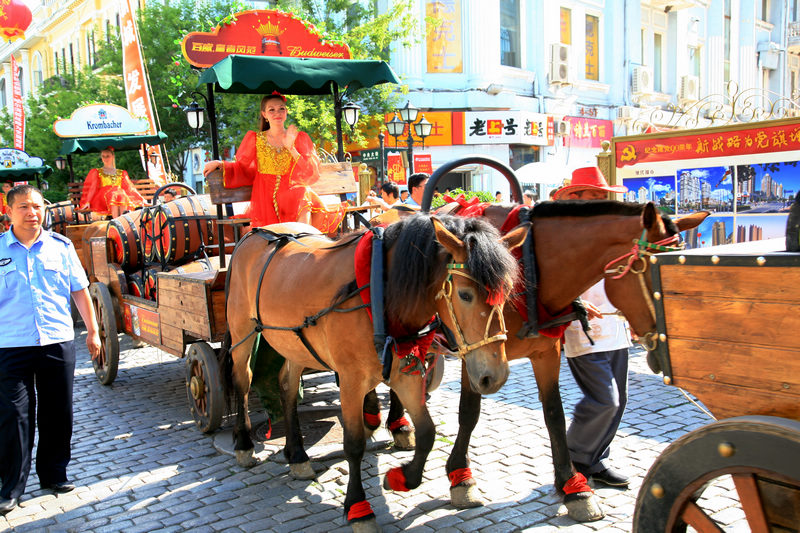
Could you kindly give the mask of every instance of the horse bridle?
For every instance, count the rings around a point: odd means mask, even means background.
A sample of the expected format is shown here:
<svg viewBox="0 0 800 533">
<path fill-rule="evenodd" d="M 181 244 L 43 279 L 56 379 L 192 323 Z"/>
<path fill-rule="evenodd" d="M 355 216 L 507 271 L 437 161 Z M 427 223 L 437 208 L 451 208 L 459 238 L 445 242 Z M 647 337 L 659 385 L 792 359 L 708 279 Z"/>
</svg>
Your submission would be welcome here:
<svg viewBox="0 0 800 533">
<path fill-rule="evenodd" d="M 654 302 L 651 294 L 647 287 L 644 275 L 647 269 L 648 261 L 647 257 L 652 256 L 656 252 L 675 251 L 684 249 L 685 243 L 680 242 L 680 235 L 676 234 L 661 240 L 652 243 L 646 240 L 647 229 L 644 229 L 639 239 L 633 239 L 634 244 L 631 251 L 609 262 L 605 268 L 605 276 L 613 275 L 610 279 L 620 279 L 630 271 L 637 275 L 643 295 L 655 324 L 657 320 Z M 640 337 L 640 342 L 647 351 L 655 351 L 659 339 L 657 331 L 650 331 Z M 614 264 L 627 259 L 626 263 L 615 268 L 611 268 Z M 636 267 L 637 260 L 641 263 L 641 267 Z"/>
<path fill-rule="evenodd" d="M 475 343 L 467 344 L 466 340 L 461 327 L 455 314 L 452 299 L 452 293 L 453 287 L 452 276 L 457 275 L 468 279 L 480 286 L 480 282 L 467 273 L 461 270 L 466 270 L 466 266 L 462 263 L 447 263 L 447 269 L 448 275 L 443 283 L 442 287 L 435 297 L 436 300 L 444 298 L 451 320 L 455 326 L 457 336 L 456 340 L 457 348 L 452 354 L 463 360 L 466 353 L 488 344 L 507 340 L 507 331 L 505 325 L 503 311 L 503 304 L 496 304 L 492 306 L 492 310 L 488 318 L 483 339 Z M 501 332 L 490 337 L 489 332 L 492 320 L 495 315 L 497 315 Z"/>
</svg>

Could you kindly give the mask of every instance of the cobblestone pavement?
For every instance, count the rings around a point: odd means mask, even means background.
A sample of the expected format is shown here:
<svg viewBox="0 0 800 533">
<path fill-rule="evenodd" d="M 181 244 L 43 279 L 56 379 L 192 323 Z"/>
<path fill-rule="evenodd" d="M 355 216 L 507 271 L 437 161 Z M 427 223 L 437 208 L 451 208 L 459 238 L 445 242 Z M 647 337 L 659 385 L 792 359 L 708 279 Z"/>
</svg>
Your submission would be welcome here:
<svg viewBox="0 0 800 533">
<path fill-rule="evenodd" d="M 151 347 L 133 349 L 129 338 L 122 336 L 120 372 L 113 386 L 103 387 L 96 380 L 85 347 L 79 352 L 75 386 L 75 427 L 69 476 L 79 487 L 71 493 L 57 496 L 42 490 L 33 472 L 20 507 L 0 519 L 1 530 L 71 532 L 232 531 L 350 531 L 341 515 L 348 470 L 340 445 L 319 443 L 308 450 L 319 476 L 313 481 L 291 480 L 286 465 L 269 459 L 248 470 L 237 466 L 233 457 L 219 451 L 221 440 L 228 442 L 229 434 L 205 435 L 196 430 L 189 411 L 184 382 L 184 361 Z M 483 399 L 481 420 L 471 442 L 472 469 L 487 502 L 483 507 L 460 511 L 449 505 L 449 483 L 445 474 L 445 462 L 457 430 L 459 364 L 449 360 L 441 387 L 431 395 L 430 409 L 437 426 L 437 440 L 426 467 L 424 485 L 408 493 L 385 492 L 381 487 L 384 475 L 391 468 L 410 459 L 411 453 L 391 450 L 388 433 L 381 428 L 365 458 L 365 489 L 384 531 L 521 531 L 551 532 L 630 531 L 636 495 L 648 468 L 669 442 L 711 420 L 674 388 L 666 386 L 647 368 L 643 352 L 634 352 L 631 359 L 630 402 L 612 451 L 613 464 L 632 478 L 630 490 L 597 489 L 608 517 L 595 523 L 577 524 L 569 518 L 554 491 L 549 444 L 529 362 L 514 362 L 508 382 L 499 393 Z M 305 403 L 335 404 L 336 392 L 331 373 L 306 378 Z M 714 493 L 712 507 L 725 514 L 728 530 L 749 531 L 723 486 Z M 566 366 L 562 366 L 562 388 L 567 415 L 580 396 Z M 267 457 L 279 448 L 264 446 L 258 456 Z M 84 347 L 85 332 L 80 329 L 76 345 Z M 226 418 L 223 429 L 231 427 L 232 419 Z"/>
</svg>

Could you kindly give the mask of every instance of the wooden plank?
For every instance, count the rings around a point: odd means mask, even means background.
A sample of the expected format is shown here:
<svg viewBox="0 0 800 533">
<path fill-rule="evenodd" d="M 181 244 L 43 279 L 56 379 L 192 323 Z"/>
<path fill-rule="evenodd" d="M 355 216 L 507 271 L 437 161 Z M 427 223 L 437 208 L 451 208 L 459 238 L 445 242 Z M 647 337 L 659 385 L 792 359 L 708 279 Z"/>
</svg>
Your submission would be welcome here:
<svg viewBox="0 0 800 533">
<path fill-rule="evenodd" d="M 165 348 L 169 348 L 173 354 L 182 357 L 184 347 L 183 342 L 183 333 L 181 329 L 164 323 L 162 315 L 161 331 L 162 343 Z"/>
<path fill-rule="evenodd" d="M 226 300 L 224 290 L 211 291 L 211 303 L 209 309 L 209 317 L 211 325 L 211 334 L 215 336 L 223 334 L 227 331 L 226 306 Z"/>
<path fill-rule="evenodd" d="M 340 194 L 354 192 L 358 191 L 358 185 L 353 174 L 351 162 L 346 162 L 336 163 L 324 163 L 320 165 L 320 177 L 318 181 L 312 185 L 313 190 L 319 195 L 332 194 Z"/>
<path fill-rule="evenodd" d="M 755 345 L 783 347 L 791 349 L 800 349 L 800 335 L 795 334 L 800 330 L 800 315 L 797 311 L 795 304 L 800 298 L 791 303 L 787 302 L 761 301 L 736 299 L 730 297 L 720 298 L 692 295 L 679 297 L 675 296 L 664 297 L 664 311 L 666 319 L 666 331 L 669 339 L 678 338 L 718 341 L 738 342 Z"/>
<path fill-rule="evenodd" d="M 784 267 L 737 267 L 661 264 L 660 269 L 662 284 L 662 291 L 666 302 L 671 296 L 696 297 L 710 297 L 724 299 L 732 299 L 796 303 L 800 298 L 800 268 Z"/>
<path fill-rule="evenodd" d="M 156 276 L 158 281 L 159 297 L 161 301 L 161 291 L 170 292 L 179 296 L 184 295 L 190 298 L 202 299 L 205 300 L 207 292 L 207 284 L 213 280 L 214 271 L 200 273 L 184 274 L 158 273 Z M 210 274 L 203 277 L 195 276 L 195 274 Z"/>
<path fill-rule="evenodd" d="M 206 176 L 206 183 L 212 204 L 218 205 L 219 204 L 241 202 L 250 200 L 252 193 L 252 187 L 229 188 L 225 188 L 223 184 L 222 171 L 215 171 Z"/>
<path fill-rule="evenodd" d="M 111 260 L 110 253 L 110 240 L 103 236 L 98 237 L 92 237 L 90 240 L 90 248 L 92 271 L 93 276 L 98 280 L 96 272 L 102 272 L 107 271 L 108 264 Z"/>
<path fill-rule="evenodd" d="M 797 394 L 780 392 L 773 392 L 713 382 L 709 380 L 700 380 L 678 376 L 674 376 L 672 384 L 688 391 L 695 396 L 719 419 L 747 415 L 760 415 L 775 416 L 800 420 L 800 398 Z"/>
<path fill-rule="evenodd" d="M 749 344 L 669 337 L 669 345 L 671 366 L 673 375 L 699 380 L 709 380 L 730 385 L 762 390 L 776 393 L 780 392 L 797 395 L 797 400 L 800 401 L 800 350 L 793 350 L 779 346 L 755 346 Z"/>
</svg>

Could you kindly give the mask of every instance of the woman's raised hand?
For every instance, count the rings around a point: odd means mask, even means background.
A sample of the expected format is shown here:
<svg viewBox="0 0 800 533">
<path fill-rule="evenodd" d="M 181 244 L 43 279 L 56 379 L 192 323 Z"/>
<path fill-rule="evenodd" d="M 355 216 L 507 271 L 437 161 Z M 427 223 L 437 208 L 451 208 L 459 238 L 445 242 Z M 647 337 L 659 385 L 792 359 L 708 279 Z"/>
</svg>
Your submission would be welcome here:
<svg viewBox="0 0 800 533">
<path fill-rule="evenodd" d="M 283 140 L 283 144 L 285 148 L 291 150 L 294 145 L 296 139 L 298 135 L 298 130 L 295 124 L 290 124 L 285 130 L 285 134 Z"/>
<path fill-rule="evenodd" d="M 223 163 L 220 161 L 210 161 L 205 163 L 203 173 L 204 178 L 210 173 L 223 167 Z"/>
</svg>

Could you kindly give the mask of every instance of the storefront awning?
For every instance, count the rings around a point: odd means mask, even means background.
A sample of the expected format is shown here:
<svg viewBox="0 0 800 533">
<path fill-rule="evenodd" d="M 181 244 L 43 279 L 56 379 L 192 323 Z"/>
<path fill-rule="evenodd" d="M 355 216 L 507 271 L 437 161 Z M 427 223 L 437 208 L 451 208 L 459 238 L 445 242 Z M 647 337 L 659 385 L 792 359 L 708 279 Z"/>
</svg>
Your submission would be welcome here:
<svg viewBox="0 0 800 533">
<path fill-rule="evenodd" d="M 41 179 L 47 178 L 51 174 L 53 173 L 53 169 L 47 165 L 43 165 L 45 166 L 21 168 L 0 168 L 0 182 L 8 182 L 24 180 L 26 181 L 37 177 Z"/>
<path fill-rule="evenodd" d="M 164 143 L 167 139 L 167 135 L 161 131 L 156 135 L 130 135 L 69 138 L 63 140 L 59 155 L 80 154 L 98 152 L 110 146 L 117 150 L 129 150 L 138 149 L 140 145 L 144 144 L 151 145 L 159 145 Z"/>
</svg>

